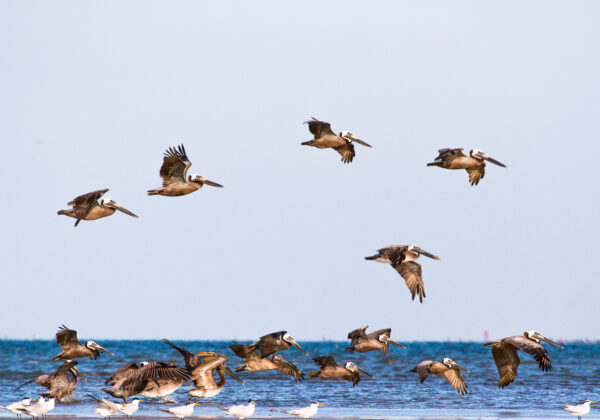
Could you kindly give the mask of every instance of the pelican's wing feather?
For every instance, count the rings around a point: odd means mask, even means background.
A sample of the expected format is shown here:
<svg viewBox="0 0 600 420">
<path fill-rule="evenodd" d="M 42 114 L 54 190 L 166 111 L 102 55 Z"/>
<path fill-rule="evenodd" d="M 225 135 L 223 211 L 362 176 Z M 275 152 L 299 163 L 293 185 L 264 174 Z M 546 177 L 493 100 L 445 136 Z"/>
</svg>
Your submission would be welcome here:
<svg viewBox="0 0 600 420">
<path fill-rule="evenodd" d="M 402 262 L 394 267 L 397 271 L 405 280 L 407 286 L 411 293 L 413 301 L 418 293 L 419 299 L 422 304 L 423 298 L 426 297 L 423 280 L 422 279 L 422 271 L 421 266 L 417 263 L 413 261 Z"/>
<path fill-rule="evenodd" d="M 509 343 L 515 347 L 531 355 L 538 363 L 540 369 L 546 372 L 551 371 L 552 367 L 550 361 L 547 351 L 543 345 L 523 336 L 515 336 L 513 337 L 506 338 L 502 341 Z"/>
<path fill-rule="evenodd" d="M 352 162 L 352 161 L 355 156 L 355 150 L 353 144 L 349 142 L 347 142 L 343 144 L 333 148 L 341 155 L 341 159 L 343 163 L 348 163 Z"/>
<path fill-rule="evenodd" d="M 331 129 L 330 123 L 318 120 L 313 117 L 312 116 L 312 120 L 306 121 L 309 127 L 310 132 L 313 134 L 315 139 L 318 139 L 327 135 L 335 135 Z"/>
<path fill-rule="evenodd" d="M 492 354 L 499 373 L 500 379 L 497 385 L 501 388 L 505 387 L 515 380 L 520 361 L 516 351 L 516 347 L 510 344 L 505 344 L 501 347 L 492 347 Z"/>
<path fill-rule="evenodd" d="M 163 186 L 167 186 L 171 184 L 185 183 L 187 171 L 191 164 L 186 154 L 184 146 L 180 144 L 177 148 L 171 147 L 165 151 L 164 156 L 163 163 L 160 169 L 160 175 L 163 179 Z"/>
<path fill-rule="evenodd" d="M 478 185 L 479 181 L 485 176 L 485 164 L 486 163 L 482 162 L 483 163 L 475 167 L 466 169 L 469 175 L 469 181 L 473 187 L 473 185 Z"/>
<path fill-rule="evenodd" d="M 56 340 L 58 345 L 64 350 L 68 350 L 74 346 L 78 346 L 79 344 L 76 331 L 70 329 L 64 325 L 59 327 L 59 330 L 56 334 Z"/>
<path fill-rule="evenodd" d="M 465 381 L 459 369 L 449 369 L 439 375 L 443 377 L 448 380 L 448 381 L 457 392 L 463 395 L 467 393 L 467 386 Z"/>
</svg>

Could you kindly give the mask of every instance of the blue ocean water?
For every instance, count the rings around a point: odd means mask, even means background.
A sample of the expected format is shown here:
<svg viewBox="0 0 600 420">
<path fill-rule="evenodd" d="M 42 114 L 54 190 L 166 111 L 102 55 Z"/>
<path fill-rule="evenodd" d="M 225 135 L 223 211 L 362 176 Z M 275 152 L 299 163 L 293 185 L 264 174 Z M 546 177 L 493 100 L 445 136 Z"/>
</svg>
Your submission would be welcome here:
<svg viewBox="0 0 600 420">
<path fill-rule="evenodd" d="M 317 417 L 386 418 L 417 417 L 571 417 L 560 408 L 562 402 L 579 403 L 586 399 L 600 400 L 600 344 L 568 343 L 563 349 L 548 347 L 553 369 L 550 373 L 542 373 L 530 355 L 519 352 L 522 361 L 516 381 L 504 389 L 497 388 L 498 374 L 489 349 L 472 342 L 401 342 L 407 346 L 406 350 L 391 346 L 387 357 L 375 352 L 363 354 L 345 352 L 348 342 L 299 342 L 311 356 L 334 355 L 338 364 L 351 360 L 376 378 L 364 378 L 355 388 L 347 381 L 308 378 L 308 371 L 318 369 L 309 358 L 292 347 L 281 354 L 297 365 L 305 374 L 307 379 L 300 383 L 278 372 L 239 372 L 245 384 L 229 379 L 220 395 L 204 401 L 216 404 L 197 406 L 194 414 L 204 416 L 223 416 L 217 407 L 240 403 L 253 399 L 256 403 L 255 417 L 284 417 L 280 410 L 306 406 L 312 400 L 324 403 Z M 80 384 L 73 401 L 56 405 L 53 415 L 96 417 L 94 401 L 86 394 L 109 397 L 100 391 L 106 378 L 119 367 L 127 362 L 149 360 L 171 361 L 183 365 L 183 360 L 177 352 L 158 341 L 97 340 L 116 356 L 103 355 L 97 360 L 79 359 L 78 367 L 89 382 Z M 45 389 L 32 383 L 16 391 L 15 387 L 38 375 L 52 372 L 62 363 L 49 360 L 61 351 L 54 341 L 30 341 L 0 340 L 0 406 L 27 396 L 38 396 Z M 432 375 L 421 385 L 416 374 L 408 371 L 423 359 L 439 360 L 448 356 L 471 371 L 464 375 L 470 392 L 462 397 L 442 378 Z M 232 342 L 218 341 L 174 341 L 191 352 L 199 350 L 221 352 L 229 357 L 228 367 L 233 368 L 242 362 L 227 348 Z M 166 415 L 155 408 L 167 406 L 144 399 L 136 416 Z M 180 403 L 185 403 L 189 387 L 184 384 L 172 397 Z M 0 416 L 12 416 L 9 412 L 1 411 Z M 590 417 L 596 412 L 593 407 Z"/>
</svg>

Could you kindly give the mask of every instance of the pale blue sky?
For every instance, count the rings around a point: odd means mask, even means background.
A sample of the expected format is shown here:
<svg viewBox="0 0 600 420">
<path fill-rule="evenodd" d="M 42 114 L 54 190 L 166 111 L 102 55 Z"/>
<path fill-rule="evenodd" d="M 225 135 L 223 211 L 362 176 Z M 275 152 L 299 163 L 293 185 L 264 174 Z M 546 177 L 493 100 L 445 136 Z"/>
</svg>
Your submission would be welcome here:
<svg viewBox="0 0 600 420">
<path fill-rule="evenodd" d="M 62 322 L 89 338 L 249 339 L 285 328 L 298 340 L 345 339 L 347 331 L 369 323 L 373 328 L 392 327 L 397 340 L 483 339 L 484 329 L 494 338 L 534 329 L 554 338 L 600 338 L 598 245 L 600 177 L 598 173 L 600 96 L 600 3 L 590 1 L 434 2 L 302 2 L 0 1 L 0 136 L 3 147 L 3 196 L 0 249 L 3 283 L 0 299 L 0 337 L 52 337 Z M 207 187 L 183 198 L 147 197 L 146 190 L 162 184 L 158 174 L 164 148 L 184 142 L 195 172 L 226 186 L 223 190 Z M 423 305 L 412 301 L 403 280 L 390 266 L 362 259 L 384 245 L 414 243 L 442 258 L 442 262 L 421 258 L 427 297 Z M 107 195 L 140 216 L 139 221 L 121 214 L 73 228 L 73 219 L 55 214 L 77 195 L 100 188 L 111 188 Z M 311 137 L 303 122 L 312 116 L 331 122 L 334 131 L 348 130 L 374 146 L 372 150 L 357 145 L 355 162 L 345 166 L 335 152 L 299 146 Z M 490 164 L 478 187 L 468 185 L 466 172 L 425 167 L 441 147 L 479 148 L 509 166 L 505 169 Z"/>
</svg>

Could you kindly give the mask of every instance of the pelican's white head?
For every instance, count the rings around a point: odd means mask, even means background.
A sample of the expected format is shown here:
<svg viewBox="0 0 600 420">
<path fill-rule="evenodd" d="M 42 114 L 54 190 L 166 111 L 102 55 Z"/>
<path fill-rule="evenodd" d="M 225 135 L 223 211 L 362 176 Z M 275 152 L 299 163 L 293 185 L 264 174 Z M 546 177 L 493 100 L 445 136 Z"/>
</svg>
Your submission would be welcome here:
<svg viewBox="0 0 600 420">
<path fill-rule="evenodd" d="M 100 200 L 100 204 L 106 206 L 111 206 L 109 205 L 116 203 L 111 198 L 107 197 L 102 197 Z"/>
<path fill-rule="evenodd" d="M 293 337 L 289 334 L 287 332 L 283 334 L 282 339 L 283 341 L 290 342 L 294 341 Z"/>
<path fill-rule="evenodd" d="M 344 366 L 345 366 L 345 368 L 352 372 L 354 372 L 358 370 L 358 368 L 354 363 L 350 362 L 346 362 Z"/>
<path fill-rule="evenodd" d="M 451 368 L 454 363 L 455 362 L 451 359 L 446 357 L 442 359 L 442 363 L 446 365 Z"/>
<path fill-rule="evenodd" d="M 188 179 L 190 182 L 200 182 L 204 183 L 206 180 L 205 178 L 200 175 L 196 174 L 193 174 L 189 176 Z"/>
</svg>

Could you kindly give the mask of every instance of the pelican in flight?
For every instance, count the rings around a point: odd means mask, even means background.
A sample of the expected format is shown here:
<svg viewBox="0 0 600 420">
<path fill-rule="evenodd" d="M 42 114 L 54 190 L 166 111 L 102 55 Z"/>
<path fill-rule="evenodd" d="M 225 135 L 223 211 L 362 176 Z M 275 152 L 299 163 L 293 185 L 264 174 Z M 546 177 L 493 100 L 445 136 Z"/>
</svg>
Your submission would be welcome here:
<svg viewBox="0 0 600 420">
<path fill-rule="evenodd" d="M 43 397 L 48 398 L 54 398 L 58 400 L 71 396 L 78 387 L 78 379 L 80 378 L 86 381 L 84 377 L 79 371 L 76 366 L 78 362 L 74 361 L 67 361 L 50 375 L 41 375 L 31 380 L 26 382 L 15 389 L 16 390 L 27 384 L 34 382 L 38 385 L 45 387 L 48 391 L 42 394 Z"/>
<path fill-rule="evenodd" d="M 128 363 L 122 366 L 109 377 L 105 383 L 113 388 L 102 388 L 101 390 L 116 398 L 122 398 L 126 403 L 131 396 L 139 394 L 150 393 L 151 398 L 163 397 L 169 395 L 179 388 L 183 381 L 188 382 L 189 375 L 186 370 L 171 363 L 167 363 L 155 361 L 148 362 L 143 360 L 139 365 L 134 362 Z"/>
<path fill-rule="evenodd" d="M 19 409 L 17 410 L 34 418 L 44 417 L 48 413 L 54 409 L 55 405 L 55 398 L 51 398 L 47 400 L 42 396 L 36 403 Z"/>
<path fill-rule="evenodd" d="M 193 415 L 194 407 L 200 403 L 191 403 L 181 406 L 174 407 L 166 409 L 159 408 L 159 410 L 170 414 L 181 419 L 187 418 Z"/>
<path fill-rule="evenodd" d="M 408 288 L 412 295 L 412 300 L 418 293 L 421 304 L 426 296 L 422 276 L 422 269 L 420 265 L 413 261 L 424 255 L 433 259 L 440 260 L 440 258 L 414 245 L 392 245 L 378 250 L 376 255 L 365 257 L 366 260 L 374 260 L 379 262 L 391 264 L 394 268 L 404 279 Z"/>
<path fill-rule="evenodd" d="M 18 410 L 27 407 L 31 404 L 32 401 L 36 401 L 36 399 L 32 398 L 24 398 L 19 401 L 10 404 L 6 406 L 0 406 L 0 410 L 1 409 L 7 410 L 14 414 L 18 417 L 20 417 L 22 413 L 22 412 Z"/>
<path fill-rule="evenodd" d="M 309 406 L 294 410 L 284 410 L 283 413 L 284 413 L 296 416 L 300 418 L 306 419 L 314 417 L 318 411 L 318 407 L 324 405 L 321 403 L 319 403 L 312 401 Z"/>
<path fill-rule="evenodd" d="M 439 156 L 432 162 L 427 164 L 427 166 L 436 166 L 448 169 L 464 169 L 468 172 L 471 185 L 478 185 L 479 181 L 484 177 L 485 173 L 486 160 L 499 166 L 506 168 L 506 165 L 492 158 L 481 150 L 475 149 L 470 150 L 469 157 L 463 154 L 463 148 L 445 148 L 438 150 Z"/>
<path fill-rule="evenodd" d="M 227 407 L 217 407 L 224 411 L 229 415 L 241 419 L 250 418 L 254 414 L 255 408 L 255 401 L 249 400 L 247 405 L 235 405 Z"/>
<path fill-rule="evenodd" d="M 99 404 L 94 409 L 101 417 L 105 418 L 109 418 L 119 413 L 124 406 L 123 404 L 117 403 L 106 399 L 102 397 L 98 398 L 90 394 L 87 394 L 92 398 Z"/>
<path fill-rule="evenodd" d="M 586 400 L 581 404 L 576 405 L 562 404 L 564 405 L 563 409 L 567 411 L 573 415 L 578 417 L 579 420 L 581 420 L 581 417 L 588 414 L 590 411 L 590 404 L 597 403 L 596 401 L 590 400 Z"/>
<path fill-rule="evenodd" d="M 461 369 L 467 372 L 469 371 L 449 358 L 443 358 L 441 362 L 429 360 L 424 360 L 418 363 L 410 372 L 414 372 L 418 373 L 420 383 L 423 383 L 429 374 L 435 374 L 447 380 L 457 392 L 463 395 L 468 392 L 466 383 L 461 373 Z"/>
<path fill-rule="evenodd" d="M 383 329 L 366 334 L 367 325 L 363 327 L 355 330 L 348 333 L 348 337 L 351 341 L 351 346 L 346 348 L 346 351 L 354 351 L 362 353 L 374 350 L 380 350 L 383 355 L 387 354 L 389 350 L 389 344 L 391 344 L 406 349 L 406 347 L 394 341 L 390 338 L 391 332 L 391 328 Z"/>
<path fill-rule="evenodd" d="M 219 394 L 222 390 L 225 384 L 225 377 L 223 373 L 226 373 L 243 384 L 243 381 L 226 366 L 227 357 L 219 353 L 198 351 L 195 355 L 179 346 L 164 338 L 162 342 L 169 345 L 176 350 L 183 356 L 187 372 L 191 377 L 194 386 L 195 387 L 187 392 L 190 396 L 188 402 L 193 399 L 200 398 L 210 398 Z M 213 372 L 215 369 L 219 377 L 219 382 L 214 381 Z"/>
<path fill-rule="evenodd" d="M 249 346 L 250 349 L 260 351 L 262 357 L 265 358 L 278 351 L 289 349 L 292 345 L 295 347 L 307 356 L 308 354 L 296 341 L 294 338 L 285 331 L 281 331 L 273 333 L 261 337 L 258 341 Z"/>
<path fill-rule="evenodd" d="M 73 207 L 68 210 L 59 210 L 57 214 L 72 217 L 77 219 L 74 225 L 76 228 L 81 220 L 94 220 L 109 216 L 113 214 L 118 210 L 132 217 L 138 218 L 138 216 L 121 206 L 113 200 L 107 197 L 101 198 L 109 189 L 102 189 L 78 196 L 72 201 L 67 204 Z"/>
<path fill-rule="evenodd" d="M 191 175 L 186 178 L 187 170 L 192 165 L 187 156 L 183 144 L 176 148 L 171 146 L 164 154 L 163 164 L 160 169 L 160 175 L 163 179 L 163 186 L 159 188 L 147 191 L 149 195 L 178 196 L 189 194 L 203 187 L 204 184 L 221 188 L 224 186 L 210 181 L 199 175 Z"/>
<path fill-rule="evenodd" d="M 57 344 L 64 350 L 52 359 L 53 361 L 62 360 L 69 360 L 81 357 L 88 357 L 95 360 L 100 355 L 100 351 L 104 352 L 110 355 L 115 355 L 106 349 L 93 341 L 87 341 L 82 345 L 78 340 L 77 335 L 77 331 L 69 329 L 65 325 L 61 325 L 56 335 Z"/>
<path fill-rule="evenodd" d="M 544 342 L 560 348 L 564 348 L 563 346 L 549 339 L 535 331 L 525 331 L 522 336 L 515 336 L 504 338 L 500 340 L 483 344 L 483 346 L 492 347 L 492 354 L 499 373 L 500 379 L 497 385 L 501 388 L 505 387 L 515 380 L 520 361 L 516 350 L 521 350 L 533 356 L 538 363 L 540 369 L 545 372 L 551 371 L 552 368 L 548 354 L 545 348 L 540 342 Z"/>
<path fill-rule="evenodd" d="M 333 356 L 324 356 L 313 358 L 313 361 L 320 367 L 320 371 L 309 371 L 309 377 L 316 377 L 324 379 L 335 379 L 340 378 L 352 382 L 353 386 L 357 385 L 360 380 L 360 373 L 373 379 L 373 376 L 357 366 L 357 365 L 351 362 L 346 362 L 343 367 L 337 364 Z"/>
<path fill-rule="evenodd" d="M 278 354 L 272 354 L 271 357 L 261 357 L 258 352 L 247 345 L 241 344 L 235 344 L 228 347 L 239 357 L 245 361 L 244 365 L 239 366 L 234 369 L 235 372 L 242 371 L 260 371 L 277 370 L 293 377 L 295 381 L 302 381 L 304 378 L 304 374 L 292 363 L 288 361 Z"/>
<path fill-rule="evenodd" d="M 330 123 L 318 120 L 312 117 L 312 120 L 306 121 L 305 124 L 308 124 L 310 132 L 314 135 L 314 139 L 300 144 L 312 146 L 320 149 L 327 148 L 332 148 L 340 154 L 344 163 L 349 163 L 353 160 L 355 153 L 353 142 L 355 142 L 368 147 L 373 147 L 365 142 L 353 136 L 353 134 L 347 131 L 343 131 L 338 135 L 331 130 Z"/>
</svg>

